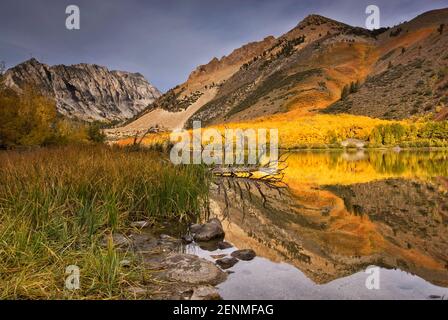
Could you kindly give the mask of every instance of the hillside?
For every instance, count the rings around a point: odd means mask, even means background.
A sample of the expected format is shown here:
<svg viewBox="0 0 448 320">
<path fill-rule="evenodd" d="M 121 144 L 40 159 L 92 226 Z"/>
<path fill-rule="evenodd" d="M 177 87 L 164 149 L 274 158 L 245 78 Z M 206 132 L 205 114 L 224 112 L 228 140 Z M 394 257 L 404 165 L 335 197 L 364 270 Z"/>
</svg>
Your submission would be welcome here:
<svg viewBox="0 0 448 320">
<path fill-rule="evenodd" d="M 275 37 L 269 36 L 261 41 L 249 43 L 235 50 L 230 54 L 219 59 L 214 57 L 208 64 L 199 66 L 190 75 L 187 81 L 170 90 L 162 96 L 138 119 L 116 130 L 108 130 L 108 133 L 117 136 L 126 136 L 145 131 L 149 128 L 157 126 L 169 130 L 183 127 L 189 118 L 206 104 L 214 99 L 221 86 L 234 74 L 239 71 L 242 66 L 261 54 L 273 45 L 276 41 Z"/>
<path fill-rule="evenodd" d="M 299 110 L 303 114 L 307 114 L 337 99 L 338 88 L 347 81 L 352 81 L 365 75 L 369 62 L 369 53 L 372 47 L 373 37 L 365 30 L 354 28 L 320 16 L 312 15 L 303 20 L 298 26 L 281 37 L 277 41 L 273 46 L 255 59 L 249 64 L 244 66 L 221 87 L 215 99 L 206 105 L 191 118 L 211 123 L 245 121 L 264 116 L 287 112 L 293 110 Z"/>
<path fill-rule="evenodd" d="M 435 113 L 444 112 L 443 107 L 448 105 L 448 55 L 446 51 L 448 44 L 448 31 L 440 26 L 448 21 L 448 9 L 425 13 L 410 22 L 395 27 L 380 35 L 376 50 L 378 58 L 372 67 L 372 71 L 357 91 L 330 106 L 325 112 L 330 113 L 348 113 L 388 119 L 404 119 L 415 115 L 420 116 L 431 112 Z"/>
<path fill-rule="evenodd" d="M 5 75 L 5 84 L 15 90 L 20 92 L 27 85 L 34 86 L 44 94 L 55 99 L 58 112 L 69 118 L 87 121 L 98 120 L 102 121 L 111 120 L 123 120 L 131 118 L 149 106 L 161 93 L 147 81 L 141 74 L 137 74 L 119 71 L 109 71 L 107 68 L 95 65 L 81 64 L 70 66 L 61 65 L 51 66 L 41 63 L 35 59 L 31 59 L 8 70 Z"/>
<path fill-rule="evenodd" d="M 439 119 L 445 119 L 447 111 L 443 107 L 447 102 L 447 56 L 443 49 L 447 47 L 447 31 L 440 30 L 443 21 L 448 21 L 448 8 L 424 13 L 413 20 L 392 28 L 372 31 L 347 25 L 318 15 L 310 15 L 291 30 L 278 38 L 268 37 L 261 41 L 246 45 L 220 60 L 215 58 L 207 65 L 198 67 L 190 76 L 187 82 L 171 90 L 155 102 L 145 115 L 124 127 L 108 132 L 117 137 L 136 134 L 156 125 L 167 130 L 190 126 L 193 120 L 200 120 L 206 125 L 260 121 L 289 121 L 321 112 L 334 114 L 345 113 L 390 119 L 403 119 L 411 116 L 439 112 Z"/>
</svg>

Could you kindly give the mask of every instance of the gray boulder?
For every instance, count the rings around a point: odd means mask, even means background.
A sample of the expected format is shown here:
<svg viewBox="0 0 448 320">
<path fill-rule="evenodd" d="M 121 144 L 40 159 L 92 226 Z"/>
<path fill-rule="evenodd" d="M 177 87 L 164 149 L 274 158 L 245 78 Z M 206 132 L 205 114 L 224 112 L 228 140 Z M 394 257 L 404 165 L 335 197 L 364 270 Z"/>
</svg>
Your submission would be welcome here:
<svg viewBox="0 0 448 320">
<path fill-rule="evenodd" d="M 190 231 L 195 241 L 201 242 L 205 241 L 209 241 L 214 239 L 223 238 L 225 235 L 221 222 L 217 218 L 213 218 L 206 223 L 201 225 L 195 224 L 190 227 Z"/>
<path fill-rule="evenodd" d="M 226 280 L 227 274 L 220 269 L 213 263 L 209 261 L 190 254 L 172 254 L 163 261 L 162 265 L 165 270 L 165 278 L 191 284 L 199 284 L 216 285 Z"/>
<path fill-rule="evenodd" d="M 188 234 L 189 235 L 186 235 L 182 236 L 182 239 L 185 244 L 189 244 L 193 242 L 194 241 L 193 236 L 192 236 Z"/>
<path fill-rule="evenodd" d="M 224 250 L 225 249 L 232 248 L 233 246 L 229 243 L 225 241 L 219 241 L 217 245 L 218 249 Z"/>
<path fill-rule="evenodd" d="M 209 286 L 202 286 L 195 289 L 194 289 L 193 293 L 191 297 L 191 300 L 221 300 L 221 296 L 220 296 L 218 291 L 215 287 Z"/>
<path fill-rule="evenodd" d="M 223 269 L 228 269 L 232 267 L 237 263 L 238 263 L 238 259 L 237 259 L 233 257 L 223 257 L 225 258 L 218 259 L 216 262 L 216 264 L 220 266 Z"/>
<path fill-rule="evenodd" d="M 231 256 L 240 260 L 247 261 L 253 260 L 256 256 L 256 254 L 253 250 L 249 249 L 243 249 L 245 250 L 240 250 L 234 251 L 231 255 Z"/>
</svg>

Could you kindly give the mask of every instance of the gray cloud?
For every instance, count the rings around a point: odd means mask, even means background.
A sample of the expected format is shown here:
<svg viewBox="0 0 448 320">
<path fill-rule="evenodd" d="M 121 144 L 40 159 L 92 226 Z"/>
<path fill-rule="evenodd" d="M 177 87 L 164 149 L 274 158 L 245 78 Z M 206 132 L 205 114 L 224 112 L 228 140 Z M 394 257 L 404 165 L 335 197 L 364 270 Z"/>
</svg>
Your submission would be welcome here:
<svg viewBox="0 0 448 320">
<path fill-rule="evenodd" d="M 140 72 L 161 90 L 166 90 L 184 81 L 188 75 L 197 65 L 206 63 L 215 56 L 219 57 L 248 42 L 261 39 L 268 35 L 278 36 L 292 28 L 308 14 L 317 13 L 354 25 L 363 26 L 365 19 L 364 9 L 370 4 L 377 4 L 382 10 L 382 25 L 393 25 L 412 18 L 425 11 L 448 6 L 448 0 L 414 0 L 393 1 L 379 0 L 374 1 L 344 0 L 337 1 L 323 0 L 310 1 L 288 0 L 229 0 L 225 1 L 211 0 L 89 0 L 2 0 L 0 6 L 0 60 L 5 60 L 8 66 L 12 66 L 33 56 L 47 64 L 72 64 L 82 62 L 104 65 L 112 69 Z M 81 10 L 81 31 L 69 31 L 65 29 L 65 7 L 70 4 L 77 4 Z"/>
</svg>

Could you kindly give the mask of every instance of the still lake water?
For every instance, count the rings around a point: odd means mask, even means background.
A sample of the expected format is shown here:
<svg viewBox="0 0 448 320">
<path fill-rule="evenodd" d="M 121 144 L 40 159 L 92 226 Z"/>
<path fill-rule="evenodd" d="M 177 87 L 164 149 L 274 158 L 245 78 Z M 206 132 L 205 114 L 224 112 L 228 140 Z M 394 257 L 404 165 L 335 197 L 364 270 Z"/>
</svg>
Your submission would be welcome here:
<svg viewBox="0 0 448 320">
<path fill-rule="evenodd" d="M 240 261 L 232 268 L 228 280 L 220 285 L 219 289 L 224 299 L 448 299 L 448 152 L 404 151 L 398 153 L 390 151 L 357 151 L 353 152 L 294 152 L 288 157 L 285 180 L 289 188 L 280 193 L 267 187 L 261 186 L 265 201 L 256 187 L 245 192 L 244 200 L 239 197 L 239 192 L 228 193 L 232 204 L 225 221 L 226 241 L 241 249 L 251 248 L 257 252 L 257 258 L 249 262 Z M 230 253 L 235 249 L 220 250 L 191 245 L 186 250 L 211 260 L 213 254 Z M 379 290 L 369 290 L 365 285 L 369 275 L 365 271 L 368 266 L 379 266 Z M 215 192 L 211 207 L 222 212 L 224 208 L 223 194 Z"/>
</svg>

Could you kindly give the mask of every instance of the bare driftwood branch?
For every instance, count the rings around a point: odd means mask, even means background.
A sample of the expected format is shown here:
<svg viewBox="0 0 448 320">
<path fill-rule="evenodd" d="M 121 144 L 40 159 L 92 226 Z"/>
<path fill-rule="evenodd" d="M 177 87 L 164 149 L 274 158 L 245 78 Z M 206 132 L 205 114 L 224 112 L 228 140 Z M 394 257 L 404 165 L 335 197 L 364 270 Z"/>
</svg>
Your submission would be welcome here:
<svg viewBox="0 0 448 320">
<path fill-rule="evenodd" d="M 243 212 L 243 220 L 246 214 L 246 200 L 253 202 L 253 190 L 252 186 L 254 186 L 256 192 L 260 197 L 265 208 L 268 205 L 270 196 L 264 191 L 271 190 L 275 190 L 281 198 L 284 194 L 284 191 L 287 190 L 287 184 L 283 181 L 285 174 L 284 172 L 287 167 L 286 163 L 287 157 L 284 157 L 274 162 L 269 162 L 261 166 L 239 166 L 235 167 L 225 166 L 216 166 L 209 168 L 214 178 L 214 183 L 217 187 L 218 193 L 224 197 L 225 209 L 224 216 L 228 218 L 231 204 L 229 191 L 233 191 L 233 197 L 236 204 L 239 199 Z M 273 163 L 275 164 L 275 170 L 268 170 L 273 168 Z"/>
</svg>

